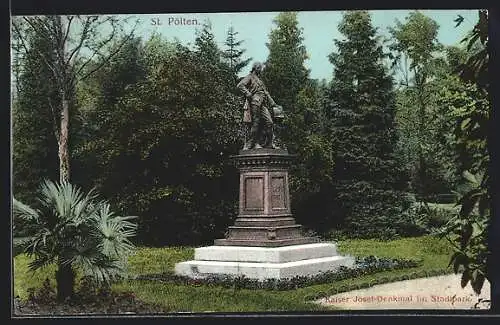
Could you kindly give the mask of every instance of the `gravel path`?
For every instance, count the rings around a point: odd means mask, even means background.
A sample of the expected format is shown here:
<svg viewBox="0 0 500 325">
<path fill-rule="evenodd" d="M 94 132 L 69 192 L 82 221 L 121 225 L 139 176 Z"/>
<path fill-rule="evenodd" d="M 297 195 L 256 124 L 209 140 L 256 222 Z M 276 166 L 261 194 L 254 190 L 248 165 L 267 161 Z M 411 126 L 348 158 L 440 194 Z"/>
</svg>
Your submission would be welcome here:
<svg viewBox="0 0 500 325">
<path fill-rule="evenodd" d="M 417 279 L 397 282 L 374 286 L 370 288 L 346 292 L 318 300 L 317 303 L 343 309 L 359 310 L 374 309 L 472 309 L 479 299 L 490 299 L 490 286 L 489 282 L 485 281 L 481 294 L 479 296 L 474 293 L 469 283 L 463 290 L 460 285 L 460 279 L 461 275 L 448 275 Z M 480 303 L 477 308 L 484 309 L 490 308 L 488 303 Z"/>
</svg>

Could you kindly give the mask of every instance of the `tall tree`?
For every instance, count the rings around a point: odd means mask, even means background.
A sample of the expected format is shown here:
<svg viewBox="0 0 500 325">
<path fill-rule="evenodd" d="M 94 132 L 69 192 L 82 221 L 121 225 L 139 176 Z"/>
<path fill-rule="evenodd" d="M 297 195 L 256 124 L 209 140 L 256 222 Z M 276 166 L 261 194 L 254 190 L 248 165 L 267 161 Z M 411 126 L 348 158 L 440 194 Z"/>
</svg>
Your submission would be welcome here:
<svg viewBox="0 0 500 325">
<path fill-rule="evenodd" d="M 271 95 L 278 105 L 282 105 L 285 112 L 285 118 L 282 124 L 277 127 L 279 144 L 285 147 L 291 152 L 297 154 L 297 160 L 291 172 L 290 185 L 294 214 L 299 222 L 317 231 L 328 231 L 329 212 L 332 208 L 327 204 L 318 205 L 318 202 L 331 202 L 325 189 L 330 181 L 329 177 L 332 164 L 331 144 L 319 130 L 320 106 L 321 89 L 316 80 L 309 79 L 309 71 L 304 64 L 308 57 L 304 43 L 303 31 L 299 25 L 297 12 L 284 12 L 277 15 L 273 21 L 275 26 L 270 33 L 267 45 L 269 52 L 262 77 Z M 313 218 L 310 213 L 311 209 L 316 210 Z M 318 210 L 318 206 L 325 207 Z"/>
<path fill-rule="evenodd" d="M 287 112 L 292 113 L 296 107 L 298 94 L 306 82 L 309 72 L 304 65 L 307 56 L 306 49 L 303 43 L 304 38 L 302 30 L 299 26 L 296 12 L 284 12 L 279 14 L 273 21 L 276 26 L 270 33 L 269 38 L 269 42 L 266 44 L 269 50 L 269 54 L 262 77 L 269 91 L 273 97 Z"/>
<path fill-rule="evenodd" d="M 462 193 L 469 188 L 463 181 L 462 174 L 463 170 L 471 170 L 475 162 L 475 158 L 481 149 L 469 146 L 467 142 L 462 140 L 457 131 L 458 120 L 462 118 L 463 111 L 463 107 L 470 105 L 479 107 L 484 106 L 481 110 L 487 108 L 487 98 L 473 83 L 461 81 L 458 72 L 467 58 L 467 52 L 465 48 L 461 46 L 451 46 L 446 48 L 446 68 L 443 74 L 439 76 L 434 82 L 434 90 L 435 104 L 440 114 L 435 118 L 441 121 L 437 124 L 441 127 L 435 131 L 441 135 L 441 138 L 446 138 L 447 146 L 452 147 L 441 151 L 441 155 L 445 156 L 453 150 L 455 160 L 453 168 L 463 182 L 457 183 L 457 192 Z"/>
<path fill-rule="evenodd" d="M 441 145 L 443 136 L 440 132 L 446 122 L 440 109 L 436 102 L 436 84 L 444 76 L 443 72 L 447 70 L 443 58 L 437 55 L 445 48 L 437 40 L 439 26 L 435 21 L 418 11 L 413 11 L 406 18 L 404 23 L 397 20 L 395 28 L 389 28 L 394 41 L 389 47 L 394 51 L 393 64 L 402 75 L 398 96 L 398 125 L 402 135 L 401 148 L 412 166 L 413 176 L 413 189 L 422 197 L 426 198 L 430 194 L 452 191 L 456 179 L 455 170 L 450 162 L 453 162 L 453 154 Z"/>
<path fill-rule="evenodd" d="M 278 139 L 282 141 L 280 144 L 286 146 L 290 151 L 295 152 L 300 148 L 299 142 L 304 138 L 306 130 L 303 125 L 298 125 L 303 118 L 305 108 L 298 105 L 299 98 L 299 94 L 304 87 L 308 82 L 308 76 L 309 72 L 304 65 L 307 56 L 306 49 L 303 43 L 303 33 L 298 23 L 297 13 L 293 12 L 285 12 L 278 14 L 273 21 L 276 26 L 269 34 L 269 42 L 266 44 L 269 50 L 269 53 L 262 76 L 264 82 L 273 98 L 278 104 L 283 106 L 285 113 L 284 125 L 279 130 L 278 135 Z"/>
<path fill-rule="evenodd" d="M 22 45 L 21 50 L 27 53 L 33 51 L 50 70 L 52 74 L 54 83 L 58 93 L 59 101 L 51 104 L 54 118 L 60 122 L 56 124 L 56 131 L 58 148 L 60 181 L 68 182 L 70 178 L 69 128 L 70 112 L 75 109 L 72 105 L 75 94 L 76 84 L 87 77 L 107 63 L 106 59 L 100 65 L 91 70 L 86 69 L 95 57 L 112 57 L 119 49 L 114 52 L 109 52 L 109 47 L 116 36 L 123 31 L 123 24 L 114 16 L 55 16 L 48 16 L 16 17 L 12 22 L 13 32 Z M 51 43 L 52 48 L 51 57 L 35 48 L 31 48 L 26 44 L 25 37 L 28 33 L 32 33 L 46 39 Z M 131 29 L 130 37 L 135 29 Z"/>
<path fill-rule="evenodd" d="M 294 204 L 294 213 L 299 221 L 306 227 L 311 229 L 320 234 L 327 234 L 336 224 L 334 213 L 337 207 L 333 198 L 332 185 L 332 170 L 334 166 L 334 157 L 331 138 L 325 130 L 322 101 L 324 90 L 317 80 L 308 78 L 298 95 L 296 109 L 287 117 L 286 126 L 288 138 L 286 144 L 294 150 L 298 157 L 292 170 L 291 187 Z M 315 215 L 310 215 L 313 210 Z"/>
<path fill-rule="evenodd" d="M 335 164 L 333 176 L 336 198 L 340 205 L 340 218 L 344 220 L 346 227 L 356 235 L 369 237 L 392 236 L 404 232 L 407 221 L 404 217 L 404 211 L 410 204 L 404 193 L 406 186 L 405 173 L 398 161 L 395 152 L 397 137 L 395 126 L 395 100 L 392 79 L 383 63 L 385 55 L 367 11 L 355 11 L 344 14 L 338 30 L 344 35 L 344 40 L 334 40 L 339 53 L 332 53 L 329 58 L 334 67 L 334 75 L 326 108 L 331 127 L 331 134 L 335 156 Z"/>
<path fill-rule="evenodd" d="M 226 39 L 225 43 L 226 49 L 222 52 L 222 56 L 235 76 L 238 76 L 241 70 L 248 65 L 252 58 L 243 59 L 242 57 L 246 50 L 241 48 L 243 40 L 237 40 L 238 32 L 235 31 L 233 26 L 231 25 L 228 30 Z"/>
<path fill-rule="evenodd" d="M 68 183 L 70 179 L 70 152 L 69 142 L 70 130 L 69 126 L 70 118 L 76 111 L 74 104 L 76 84 L 85 79 L 103 66 L 108 61 L 103 61 L 101 65 L 88 70 L 88 66 L 93 62 L 94 57 L 111 57 L 118 51 L 110 52 L 109 47 L 117 34 L 124 29 L 118 18 L 111 16 L 32 16 L 30 17 L 15 17 L 12 22 L 14 38 L 19 41 L 20 46 L 13 49 L 22 51 L 22 55 L 32 55 L 37 56 L 39 61 L 50 70 L 52 76 L 48 80 L 54 87 L 57 97 L 57 101 L 53 102 L 51 96 L 47 97 L 54 122 L 54 131 L 58 146 L 59 170 L 59 179 L 61 183 Z M 39 47 L 30 47 L 26 40 L 26 35 L 34 35 L 38 38 L 44 39 L 49 44 L 50 52 L 41 52 Z M 59 280 L 63 282 L 70 281 L 73 277 L 72 271 L 67 266 L 63 259 L 59 259 L 57 263 Z M 107 35 L 104 35 L 104 31 L 108 31 Z"/>
</svg>

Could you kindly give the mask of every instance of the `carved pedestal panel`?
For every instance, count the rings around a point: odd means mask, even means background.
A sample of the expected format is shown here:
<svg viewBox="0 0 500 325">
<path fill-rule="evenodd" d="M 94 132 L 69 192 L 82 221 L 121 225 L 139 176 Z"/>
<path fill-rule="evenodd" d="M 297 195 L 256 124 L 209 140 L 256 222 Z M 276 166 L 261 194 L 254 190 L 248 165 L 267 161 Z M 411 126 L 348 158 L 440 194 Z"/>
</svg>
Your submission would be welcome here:
<svg viewBox="0 0 500 325">
<path fill-rule="evenodd" d="M 227 238 L 215 240 L 215 245 L 246 246 L 255 246 L 272 247 L 311 243 L 318 242 L 317 238 L 303 236 L 301 226 L 296 224 L 291 212 L 289 189 L 288 169 L 293 158 L 287 151 L 278 149 L 256 149 L 241 151 L 239 155 L 233 157 L 240 172 L 239 207 L 239 214 L 234 225 L 229 227 Z"/>
</svg>

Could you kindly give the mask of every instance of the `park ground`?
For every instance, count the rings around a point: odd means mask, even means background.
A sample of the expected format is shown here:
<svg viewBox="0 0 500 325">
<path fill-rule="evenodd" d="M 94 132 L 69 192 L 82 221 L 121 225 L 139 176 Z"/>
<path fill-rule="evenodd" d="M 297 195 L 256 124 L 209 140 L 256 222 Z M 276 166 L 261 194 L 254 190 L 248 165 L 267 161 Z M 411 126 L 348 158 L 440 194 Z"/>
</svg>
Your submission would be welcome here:
<svg viewBox="0 0 500 325">
<path fill-rule="evenodd" d="M 47 308 L 41 302 L 36 305 L 27 302 L 31 292 L 42 289 L 44 281 L 49 278 L 47 291 L 53 290 L 55 286 L 54 274 L 55 266 L 49 266 L 32 274 L 28 269 L 29 258 L 23 254 L 17 255 L 14 260 L 14 294 L 17 314 L 74 313 L 167 313 L 190 312 L 269 312 L 292 311 L 320 311 L 349 308 L 349 306 L 326 304 L 318 304 L 314 297 L 329 297 L 354 290 L 373 288 L 380 288 L 380 284 L 419 278 L 429 278 L 433 276 L 453 274 L 448 265 L 452 250 L 447 240 L 429 235 L 420 237 L 406 238 L 388 241 L 374 240 L 342 240 L 337 243 L 341 253 L 356 256 L 370 256 L 411 259 L 421 261 L 417 267 L 380 272 L 334 282 L 314 285 L 288 290 L 250 289 L 229 288 L 220 286 L 196 284 L 188 285 L 165 281 L 145 280 L 133 279 L 138 276 L 172 273 L 176 262 L 194 259 L 194 247 L 176 247 L 154 248 L 139 247 L 129 259 L 129 278 L 113 285 L 109 296 L 113 297 L 111 304 L 95 301 L 84 302 L 80 312 L 78 303 L 55 304 L 51 302 Z"/>
</svg>

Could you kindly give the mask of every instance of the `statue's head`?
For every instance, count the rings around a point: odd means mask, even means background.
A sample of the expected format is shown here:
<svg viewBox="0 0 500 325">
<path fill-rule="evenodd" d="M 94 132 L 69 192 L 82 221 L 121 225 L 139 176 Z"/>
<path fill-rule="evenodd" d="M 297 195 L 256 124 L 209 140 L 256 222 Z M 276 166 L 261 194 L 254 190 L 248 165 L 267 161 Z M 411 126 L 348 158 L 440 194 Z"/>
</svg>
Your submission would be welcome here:
<svg viewBox="0 0 500 325">
<path fill-rule="evenodd" d="M 252 68 L 251 72 L 255 72 L 259 76 L 264 68 L 264 64 L 260 62 L 255 62 L 252 67 Z"/>
</svg>

